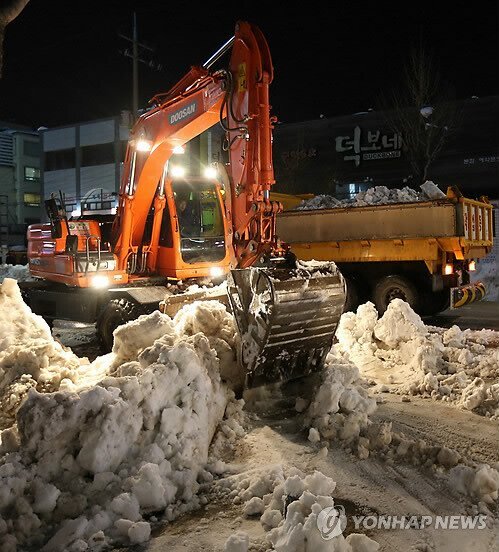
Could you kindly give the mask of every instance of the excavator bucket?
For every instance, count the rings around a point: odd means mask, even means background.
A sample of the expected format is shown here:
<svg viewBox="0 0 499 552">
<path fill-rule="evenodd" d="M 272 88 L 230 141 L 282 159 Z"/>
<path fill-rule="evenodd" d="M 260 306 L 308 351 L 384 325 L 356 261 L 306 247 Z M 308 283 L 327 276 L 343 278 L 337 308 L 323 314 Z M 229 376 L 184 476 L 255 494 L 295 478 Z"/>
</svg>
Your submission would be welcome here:
<svg viewBox="0 0 499 552">
<path fill-rule="evenodd" d="M 325 263 L 318 266 L 292 269 L 282 268 L 253 268 L 232 270 L 227 279 L 227 293 L 242 339 L 242 362 L 246 372 L 246 387 L 250 388 L 277 381 L 287 381 L 304 376 L 321 369 L 332 345 L 337 325 L 343 310 L 346 296 L 345 281 L 333 263 Z"/>
</svg>

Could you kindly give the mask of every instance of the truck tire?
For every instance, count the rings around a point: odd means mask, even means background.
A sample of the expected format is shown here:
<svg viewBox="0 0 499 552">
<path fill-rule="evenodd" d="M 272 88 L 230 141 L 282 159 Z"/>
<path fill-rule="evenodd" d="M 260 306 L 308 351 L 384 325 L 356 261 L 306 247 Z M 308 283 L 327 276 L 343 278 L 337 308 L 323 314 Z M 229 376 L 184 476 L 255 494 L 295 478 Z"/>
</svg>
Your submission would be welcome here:
<svg viewBox="0 0 499 552">
<path fill-rule="evenodd" d="M 137 318 L 140 314 L 135 304 L 128 300 L 123 299 L 113 299 L 103 306 L 98 316 L 96 323 L 96 327 L 97 335 L 101 344 L 102 351 L 106 353 L 111 351 L 113 346 L 113 332 L 117 327 Z"/>
<path fill-rule="evenodd" d="M 346 299 L 344 308 L 343 312 L 355 312 L 360 303 L 359 295 L 358 282 L 353 278 L 349 276 L 345 277 L 346 283 Z"/>
<path fill-rule="evenodd" d="M 421 306 L 421 301 L 419 292 L 413 282 L 404 276 L 395 275 L 392 275 L 381 278 L 376 284 L 373 293 L 373 298 L 376 308 L 380 315 L 385 312 L 389 304 L 393 299 L 398 298 L 402 299 L 410 305 L 412 309 L 418 312 Z"/>
</svg>

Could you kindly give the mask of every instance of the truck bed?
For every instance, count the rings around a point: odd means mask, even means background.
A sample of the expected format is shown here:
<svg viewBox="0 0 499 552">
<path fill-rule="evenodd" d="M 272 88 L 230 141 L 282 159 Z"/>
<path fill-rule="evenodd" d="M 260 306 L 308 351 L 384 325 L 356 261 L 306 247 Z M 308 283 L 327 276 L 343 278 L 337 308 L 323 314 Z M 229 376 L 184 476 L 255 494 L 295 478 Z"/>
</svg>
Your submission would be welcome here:
<svg viewBox="0 0 499 552">
<path fill-rule="evenodd" d="M 472 200 L 457 202 L 450 199 L 434 201 L 332 209 L 285 211 L 277 216 L 277 230 L 279 237 L 289 244 L 297 243 L 332 242 L 359 240 L 384 240 L 422 238 L 447 238 L 459 236 L 474 242 L 492 242 L 492 226 L 490 205 Z"/>
</svg>

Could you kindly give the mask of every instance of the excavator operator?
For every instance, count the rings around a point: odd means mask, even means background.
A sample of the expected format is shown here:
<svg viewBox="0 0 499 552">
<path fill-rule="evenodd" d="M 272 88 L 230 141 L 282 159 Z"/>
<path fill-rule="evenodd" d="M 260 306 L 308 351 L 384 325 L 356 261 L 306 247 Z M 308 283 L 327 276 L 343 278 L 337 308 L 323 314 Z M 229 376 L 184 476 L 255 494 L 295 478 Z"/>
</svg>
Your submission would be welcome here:
<svg viewBox="0 0 499 552">
<path fill-rule="evenodd" d="M 177 202 L 177 214 L 180 228 L 180 232 L 182 237 L 191 237 L 196 235 L 195 228 L 195 224 L 194 215 L 191 203 L 184 197 L 180 197 Z"/>
</svg>

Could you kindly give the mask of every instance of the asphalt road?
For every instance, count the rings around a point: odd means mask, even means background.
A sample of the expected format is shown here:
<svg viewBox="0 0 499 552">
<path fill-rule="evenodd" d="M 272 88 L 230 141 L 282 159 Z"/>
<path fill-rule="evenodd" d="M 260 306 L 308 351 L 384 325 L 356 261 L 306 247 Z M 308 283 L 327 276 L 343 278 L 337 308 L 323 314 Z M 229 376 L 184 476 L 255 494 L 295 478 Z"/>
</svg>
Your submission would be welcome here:
<svg viewBox="0 0 499 552">
<path fill-rule="evenodd" d="M 479 301 L 479 302 L 456 309 L 449 309 L 435 316 L 429 317 L 424 317 L 424 323 L 444 327 L 449 327 L 456 325 L 463 329 L 469 328 L 479 330 L 485 328 L 499 331 L 499 302 L 485 301 Z"/>
</svg>

